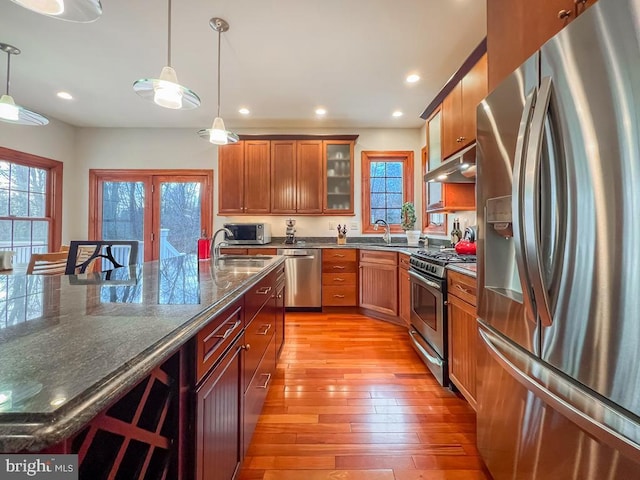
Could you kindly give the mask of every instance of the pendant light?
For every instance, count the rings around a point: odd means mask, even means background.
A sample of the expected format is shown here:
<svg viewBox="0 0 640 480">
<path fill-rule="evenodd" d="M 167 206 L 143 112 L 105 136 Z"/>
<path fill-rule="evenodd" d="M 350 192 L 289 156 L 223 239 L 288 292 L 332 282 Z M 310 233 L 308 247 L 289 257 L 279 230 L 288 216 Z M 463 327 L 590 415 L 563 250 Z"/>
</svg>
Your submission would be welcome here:
<svg viewBox="0 0 640 480">
<path fill-rule="evenodd" d="M 238 142 L 239 138 L 237 134 L 227 131 L 220 115 L 220 61 L 221 39 L 221 33 L 229 30 L 229 25 L 224 19 L 213 17 L 209 23 L 211 28 L 218 32 L 218 48 L 217 65 L 218 69 L 217 94 L 217 115 L 214 120 L 211 128 L 198 131 L 198 135 L 213 144 L 222 145 Z"/>
<path fill-rule="evenodd" d="M 171 0 L 168 0 L 168 57 L 167 66 L 164 66 L 158 79 L 148 78 L 138 79 L 133 85 L 134 91 L 143 98 L 150 100 L 160 106 L 171 109 L 178 109 L 185 110 L 197 108 L 201 104 L 200 99 L 197 94 L 188 88 L 183 86 L 178 83 L 176 72 L 171 66 Z"/>
<path fill-rule="evenodd" d="M 10 0 L 23 7 L 40 14 L 67 21 L 85 23 L 92 22 L 98 19 L 102 13 L 102 7 L 99 0 Z"/>
<path fill-rule="evenodd" d="M 15 104 L 14 100 L 9 91 L 10 85 L 10 59 L 11 55 L 18 55 L 22 52 L 17 48 L 8 44 L 0 43 L 0 50 L 4 51 L 7 55 L 7 69 L 6 92 L 0 99 L 0 121 L 16 124 L 24 125 L 39 126 L 48 124 L 49 120 L 45 117 L 37 113 Z"/>
</svg>

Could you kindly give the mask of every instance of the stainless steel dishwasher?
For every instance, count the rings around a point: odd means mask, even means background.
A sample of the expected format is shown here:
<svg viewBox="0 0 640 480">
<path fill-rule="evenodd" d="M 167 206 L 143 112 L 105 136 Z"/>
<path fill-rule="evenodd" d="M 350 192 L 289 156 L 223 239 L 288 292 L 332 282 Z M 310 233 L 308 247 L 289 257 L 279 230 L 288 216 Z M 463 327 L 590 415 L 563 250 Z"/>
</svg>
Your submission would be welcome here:
<svg viewBox="0 0 640 480">
<path fill-rule="evenodd" d="M 321 254 L 321 249 L 297 249 L 278 249 L 276 254 L 285 256 L 285 307 L 290 308 L 321 308 L 322 261 Z"/>
</svg>

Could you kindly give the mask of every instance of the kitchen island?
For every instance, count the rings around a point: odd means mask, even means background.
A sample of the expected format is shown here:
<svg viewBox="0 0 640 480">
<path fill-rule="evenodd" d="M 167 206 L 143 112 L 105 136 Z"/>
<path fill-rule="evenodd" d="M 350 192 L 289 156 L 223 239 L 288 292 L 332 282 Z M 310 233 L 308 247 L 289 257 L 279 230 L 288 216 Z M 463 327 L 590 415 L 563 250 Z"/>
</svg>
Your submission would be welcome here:
<svg viewBox="0 0 640 480">
<path fill-rule="evenodd" d="M 191 390 L 196 381 L 195 342 L 190 342 L 204 328 L 231 306 L 244 311 L 244 299 L 257 284 L 261 285 L 279 269 L 283 271 L 283 257 L 276 256 L 218 261 L 199 261 L 193 256 L 183 256 L 115 270 L 110 273 L 62 276 L 0 275 L 0 452 L 39 451 L 54 446 L 55 451 L 70 450 L 55 446 L 69 439 L 102 412 L 137 386 L 161 365 L 182 352 L 181 358 L 175 361 L 175 379 L 168 378 L 165 383 L 181 390 Z M 266 303 L 266 292 L 264 303 L 251 306 L 255 315 Z M 152 398 L 152 385 L 144 394 L 145 400 Z M 271 287 L 261 287 L 260 295 L 266 291 L 271 299 Z M 252 319 L 242 316 L 241 329 Z M 172 415 L 182 415 L 183 407 Z M 168 415 L 163 406 L 161 415 Z"/>
</svg>

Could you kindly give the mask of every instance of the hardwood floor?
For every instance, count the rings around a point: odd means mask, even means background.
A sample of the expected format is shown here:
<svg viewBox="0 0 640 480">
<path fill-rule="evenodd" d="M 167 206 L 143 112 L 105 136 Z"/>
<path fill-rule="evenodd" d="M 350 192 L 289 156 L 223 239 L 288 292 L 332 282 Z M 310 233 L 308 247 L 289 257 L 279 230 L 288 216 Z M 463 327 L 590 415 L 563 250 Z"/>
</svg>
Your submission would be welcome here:
<svg viewBox="0 0 640 480">
<path fill-rule="evenodd" d="M 466 402 L 448 390 L 440 387 L 413 351 L 405 329 L 360 315 L 331 315 L 316 313 L 287 313 L 286 342 L 255 433 L 239 476 L 240 480 L 418 480 L 489 480 L 475 445 L 475 414 Z"/>
</svg>

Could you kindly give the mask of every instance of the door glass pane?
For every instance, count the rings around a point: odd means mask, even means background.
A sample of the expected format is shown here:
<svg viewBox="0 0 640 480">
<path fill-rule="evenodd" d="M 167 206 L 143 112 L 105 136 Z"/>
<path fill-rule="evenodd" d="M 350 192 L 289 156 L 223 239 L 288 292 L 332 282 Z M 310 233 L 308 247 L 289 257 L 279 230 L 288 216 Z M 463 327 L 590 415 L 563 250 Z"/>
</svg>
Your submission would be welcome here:
<svg viewBox="0 0 640 480">
<path fill-rule="evenodd" d="M 102 220 L 102 240 L 136 240 L 140 241 L 138 256 L 139 261 L 144 258 L 144 204 L 145 194 L 143 182 L 113 182 L 105 181 L 103 185 Z"/>
<path fill-rule="evenodd" d="M 162 182 L 160 188 L 160 259 L 178 256 L 197 252 L 197 240 L 200 236 L 201 230 L 201 184 L 197 182 Z"/>
</svg>

